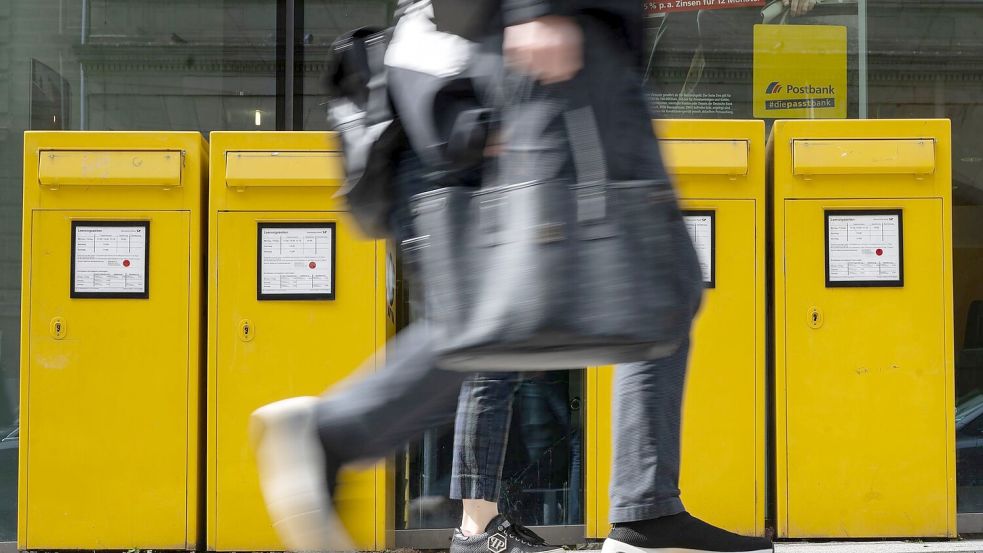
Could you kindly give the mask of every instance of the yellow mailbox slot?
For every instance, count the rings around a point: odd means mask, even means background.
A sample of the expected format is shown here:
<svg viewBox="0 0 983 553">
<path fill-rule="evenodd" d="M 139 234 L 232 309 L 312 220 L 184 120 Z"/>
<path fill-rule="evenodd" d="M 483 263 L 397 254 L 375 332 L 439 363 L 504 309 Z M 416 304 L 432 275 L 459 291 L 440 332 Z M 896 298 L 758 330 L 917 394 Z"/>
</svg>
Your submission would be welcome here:
<svg viewBox="0 0 983 553">
<path fill-rule="evenodd" d="M 202 236 L 207 146 L 200 134 L 188 132 L 28 132 L 24 142 L 23 267 L 21 333 L 21 434 L 17 549 L 194 549 L 198 543 L 199 381 L 202 347 Z"/>
<path fill-rule="evenodd" d="M 773 130 L 774 187 L 777 525 L 781 537 L 956 537 L 951 250 L 951 203 L 950 128 L 948 120 L 878 120 L 874 121 L 778 121 Z"/>
<path fill-rule="evenodd" d="M 364 360 L 383 345 L 392 327 L 387 285 L 392 286 L 385 243 L 361 240 L 335 195 L 343 181 L 340 147 L 332 134 L 317 132 L 214 132 L 210 134 L 212 163 L 210 172 L 208 392 L 208 471 L 207 512 L 209 549 L 223 551 L 282 550 L 262 500 L 247 431 L 249 415 L 260 406 L 284 398 L 301 395 L 317 395 L 361 365 Z M 387 482 L 384 465 L 354 474 L 353 497 L 342 498 L 361 518 L 350 521 L 357 544 L 366 550 L 386 548 Z"/>
<path fill-rule="evenodd" d="M 690 512 L 714 524 L 747 535 L 763 535 L 765 514 L 765 162 L 764 124 L 760 121 L 715 121 L 667 120 L 656 123 L 667 168 L 674 177 L 687 224 L 701 257 L 707 289 L 704 304 L 694 328 L 683 419 L 681 480 L 682 500 Z M 612 371 L 608 368 L 588 370 L 587 491 L 587 536 L 604 537 L 608 531 L 608 489 L 611 461 L 611 401 Z"/>
</svg>

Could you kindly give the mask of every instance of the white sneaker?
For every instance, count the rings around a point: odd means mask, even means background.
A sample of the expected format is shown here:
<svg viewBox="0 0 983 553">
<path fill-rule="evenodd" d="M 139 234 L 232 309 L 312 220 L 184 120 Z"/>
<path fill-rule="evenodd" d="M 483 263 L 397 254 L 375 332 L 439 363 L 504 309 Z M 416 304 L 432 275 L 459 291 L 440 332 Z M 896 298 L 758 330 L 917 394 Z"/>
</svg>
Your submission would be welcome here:
<svg viewBox="0 0 983 553">
<path fill-rule="evenodd" d="M 256 457 L 262 493 L 276 532 L 289 551 L 353 551 L 355 547 L 335 509 L 329 490 L 325 454 L 317 433 L 315 410 L 318 397 L 298 397 L 276 402 L 257 409 L 251 416 L 249 432 Z"/>
</svg>

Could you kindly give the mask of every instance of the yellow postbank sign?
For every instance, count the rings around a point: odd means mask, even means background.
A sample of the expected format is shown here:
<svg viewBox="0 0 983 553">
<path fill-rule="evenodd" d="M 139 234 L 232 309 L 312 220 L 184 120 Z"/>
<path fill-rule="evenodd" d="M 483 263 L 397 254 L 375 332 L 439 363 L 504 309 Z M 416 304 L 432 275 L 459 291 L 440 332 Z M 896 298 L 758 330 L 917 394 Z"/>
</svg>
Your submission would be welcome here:
<svg viewBox="0 0 983 553">
<path fill-rule="evenodd" d="M 800 119 L 843 118 L 847 117 L 847 29 L 843 26 L 801 25 L 756 25 L 754 30 L 753 111 L 754 117 L 772 119 Z"/>
</svg>

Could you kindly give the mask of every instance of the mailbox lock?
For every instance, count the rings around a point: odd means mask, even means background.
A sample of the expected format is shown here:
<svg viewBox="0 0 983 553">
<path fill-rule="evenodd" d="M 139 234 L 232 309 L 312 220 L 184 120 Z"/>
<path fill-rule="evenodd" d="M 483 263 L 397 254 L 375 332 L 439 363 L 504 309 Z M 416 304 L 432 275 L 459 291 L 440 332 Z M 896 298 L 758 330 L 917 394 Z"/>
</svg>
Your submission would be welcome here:
<svg viewBox="0 0 983 553">
<path fill-rule="evenodd" d="M 808 324 L 810 328 L 816 329 L 820 328 L 823 324 L 823 313 L 819 308 L 815 307 L 811 307 L 808 311 Z"/>
<path fill-rule="evenodd" d="M 252 340 L 255 334 L 255 329 L 253 324 L 248 320 L 245 319 L 239 322 L 239 335 L 240 339 L 244 342 L 248 342 Z"/>
<path fill-rule="evenodd" d="M 67 323 L 60 317 L 56 317 L 51 320 L 49 327 L 49 331 L 52 337 L 57 340 L 63 339 L 67 334 Z"/>
</svg>

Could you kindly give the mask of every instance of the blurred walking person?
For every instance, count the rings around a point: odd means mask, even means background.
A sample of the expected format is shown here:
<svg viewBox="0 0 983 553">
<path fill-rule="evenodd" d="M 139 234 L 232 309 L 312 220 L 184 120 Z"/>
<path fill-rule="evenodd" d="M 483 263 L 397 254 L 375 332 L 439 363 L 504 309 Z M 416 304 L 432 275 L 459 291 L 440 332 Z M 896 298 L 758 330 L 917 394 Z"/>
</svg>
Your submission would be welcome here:
<svg viewBox="0 0 983 553">
<path fill-rule="evenodd" d="M 382 458 L 426 429 L 453 420 L 466 373 L 438 369 L 433 339 L 424 320 L 400 332 L 387 349 L 386 366 L 376 373 L 355 377 L 321 398 L 293 398 L 265 406 L 254 413 L 252 430 L 264 497 L 277 530 L 288 548 L 299 551 L 348 550 L 353 548 L 339 516 L 338 472 L 344 465 Z M 505 0 L 485 22 L 487 35 L 502 34 L 502 49 L 511 71 L 536 80 L 522 104 L 510 109 L 503 122 L 503 149 L 518 146 L 509 140 L 524 132 L 550 145 L 539 158 L 534 151 L 525 160 L 529 167 L 552 171 L 559 179 L 574 168 L 562 116 L 572 105 L 572 94 L 588 98 L 595 116 L 608 172 L 613 180 L 667 180 L 641 90 L 642 8 L 637 0 Z M 614 526 L 603 547 L 608 553 L 773 551 L 768 539 L 741 537 L 714 527 L 688 514 L 679 499 L 679 434 L 681 404 L 689 347 L 686 341 L 665 358 L 617 367 L 614 404 L 614 451 L 610 519 Z M 408 196 L 428 181 L 433 170 L 420 161 L 427 152 L 416 152 L 400 160 L 396 177 L 398 240 L 411 258 L 416 237 Z M 481 533 L 454 542 L 456 552 L 537 553 L 544 547 L 495 516 Z M 466 426 L 489 416 L 484 425 L 501 427 L 510 397 L 481 406 L 491 392 L 471 386 L 461 396 L 459 421 Z M 702 285 L 695 252 L 687 237 L 675 262 L 692 276 L 692 285 L 676 300 L 695 317 Z M 482 444 L 482 433 L 464 431 L 460 447 L 496 451 L 497 443 Z M 478 472 L 497 478 L 501 454 Z M 495 494 L 475 493 L 475 500 L 491 502 Z M 507 376 L 497 385 L 512 386 Z M 423 1 L 418 7 L 424 14 L 429 8 Z M 501 440 L 501 434 L 490 434 L 491 440 Z M 400 48 L 396 39 L 389 48 Z"/>
</svg>

